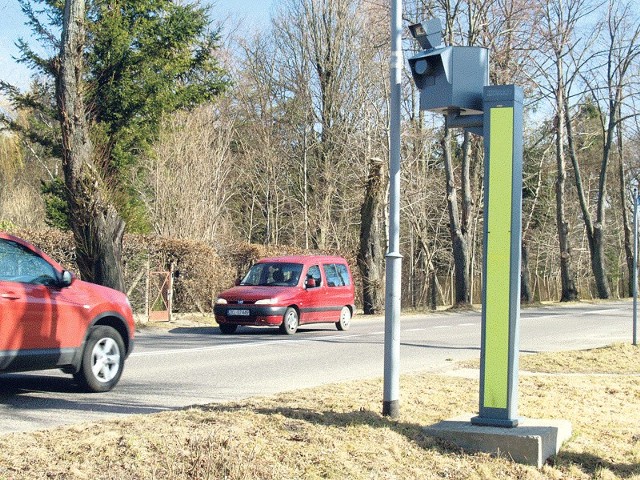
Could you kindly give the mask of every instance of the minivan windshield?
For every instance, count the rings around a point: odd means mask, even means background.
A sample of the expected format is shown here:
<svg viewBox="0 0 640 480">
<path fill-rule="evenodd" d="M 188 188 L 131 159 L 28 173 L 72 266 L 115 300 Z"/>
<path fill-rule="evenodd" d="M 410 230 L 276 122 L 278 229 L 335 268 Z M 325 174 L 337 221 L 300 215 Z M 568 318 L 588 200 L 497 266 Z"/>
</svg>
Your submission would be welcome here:
<svg viewBox="0 0 640 480">
<path fill-rule="evenodd" d="M 269 262 L 271 263 L 258 263 L 253 265 L 242 280 L 239 285 L 250 286 L 293 286 L 297 285 L 302 271 L 303 264 L 291 263 Z"/>
</svg>

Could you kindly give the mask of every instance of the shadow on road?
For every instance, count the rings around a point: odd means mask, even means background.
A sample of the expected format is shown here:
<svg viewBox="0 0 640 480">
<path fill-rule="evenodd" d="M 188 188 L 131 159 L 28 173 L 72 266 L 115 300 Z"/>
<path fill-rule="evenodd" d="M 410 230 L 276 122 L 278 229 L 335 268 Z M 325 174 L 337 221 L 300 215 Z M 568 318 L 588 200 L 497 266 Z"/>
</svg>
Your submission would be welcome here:
<svg viewBox="0 0 640 480">
<path fill-rule="evenodd" d="M 26 393 L 37 392 L 62 393 L 77 393 L 81 391 L 79 385 L 75 383 L 71 377 L 58 377 L 42 375 L 26 374 L 5 374 L 0 377 L 0 402 L 5 403 L 6 398 Z"/>
<path fill-rule="evenodd" d="M 172 409 L 162 405 L 136 404 L 127 393 L 131 391 L 139 392 L 149 387 L 128 383 L 126 387 L 120 386 L 112 392 L 96 393 L 86 393 L 81 390 L 79 385 L 69 376 L 53 376 L 33 374 L 7 374 L 0 376 L 0 404 L 5 408 L 12 409 L 14 415 L 20 415 L 15 412 L 34 410 L 49 409 L 64 411 L 83 411 L 99 413 L 120 414 L 153 413 L 165 411 Z M 71 398 L 67 394 L 73 394 Z"/>
<path fill-rule="evenodd" d="M 208 326 L 203 326 L 201 327 L 178 327 L 168 330 L 169 333 L 174 334 L 184 334 L 207 335 L 217 335 L 221 334 L 218 327 Z"/>
<path fill-rule="evenodd" d="M 298 338 L 306 333 L 321 332 L 332 332 L 338 335 L 341 334 L 333 327 L 321 328 L 304 325 L 299 328 L 296 334 L 291 336 L 282 334 L 277 327 L 267 327 L 239 326 L 237 331 L 232 334 L 222 334 L 218 327 L 176 327 L 167 331 L 172 334 L 216 335 L 230 338 L 246 336 L 261 336 L 289 338 Z"/>
</svg>

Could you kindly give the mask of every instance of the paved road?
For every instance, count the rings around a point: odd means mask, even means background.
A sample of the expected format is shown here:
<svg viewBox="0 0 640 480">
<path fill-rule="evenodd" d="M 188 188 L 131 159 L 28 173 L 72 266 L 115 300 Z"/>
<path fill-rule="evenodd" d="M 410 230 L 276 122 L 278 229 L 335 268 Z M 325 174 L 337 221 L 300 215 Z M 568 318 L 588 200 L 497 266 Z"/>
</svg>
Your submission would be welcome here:
<svg viewBox="0 0 640 480">
<path fill-rule="evenodd" d="M 303 326 L 295 336 L 280 335 L 276 329 L 241 328 L 236 335 L 224 336 L 214 327 L 176 328 L 165 331 L 146 329 L 137 335 L 135 351 L 128 360 L 120 384 L 111 392 L 100 394 L 79 394 L 70 377 L 55 371 L 0 376 L 0 433 L 35 430 L 132 414 L 151 413 L 193 405 L 227 401 L 338 382 L 383 376 L 384 317 L 367 318 L 356 316 L 348 332 L 338 332 L 333 325 Z M 588 348 L 632 340 L 632 305 L 629 301 L 523 309 L 521 323 L 521 351 L 532 352 Z M 448 371 L 457 360 L 479 358 L 480 332 L 480 314 L 472 312 L 404 315 L 401 321 L 401 373 L 424 371 Z"/>
</svg>

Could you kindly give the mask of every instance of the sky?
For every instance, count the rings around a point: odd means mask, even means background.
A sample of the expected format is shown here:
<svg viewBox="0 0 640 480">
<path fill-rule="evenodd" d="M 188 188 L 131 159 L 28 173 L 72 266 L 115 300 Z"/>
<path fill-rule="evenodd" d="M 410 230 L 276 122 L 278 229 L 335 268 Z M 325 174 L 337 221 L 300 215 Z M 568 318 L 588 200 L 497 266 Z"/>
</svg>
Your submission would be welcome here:
<svg viewBox="0 0 640 480">
<path fill-rule="evenodd" d="M 11 58 L 19 55 L 15 43 L 18 38 L 29 40 L 31 33 L 28 27 L 24 26 L 25 18 L 21 11 L 17 0 L 0 0 L 0 78 L 24 90 L 29 86 L 30 72 L 26 66 L 17 63 Z M 271 9 L 278 0 L 201 0 L 201 4 L 212 5 L 211 15 L 214 21 L 223 21 L 229 19 L 234 22 L 241 20 L 248 26 L 264 24 L 268 21 Z"/>
</svg>

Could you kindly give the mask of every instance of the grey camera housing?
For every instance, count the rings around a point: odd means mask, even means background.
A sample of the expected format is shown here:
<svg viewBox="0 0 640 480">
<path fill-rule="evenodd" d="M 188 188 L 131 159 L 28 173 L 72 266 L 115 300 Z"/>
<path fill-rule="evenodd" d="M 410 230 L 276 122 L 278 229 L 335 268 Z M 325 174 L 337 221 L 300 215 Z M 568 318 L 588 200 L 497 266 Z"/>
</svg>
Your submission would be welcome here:
<svg viewBox="0 0 640 480">
<path fill-rule="evenodd" d="M 489 50 L 481 47 L 456 47 L 448 46 L 426 50 L 413 57 L 408 59 L 414 81 L 420 92 L 420 109 L 448 115 L 454 114 L 461 115 L 472 115 L 483 114 L 483 88 L 489 85 Z"/>
</svg>

